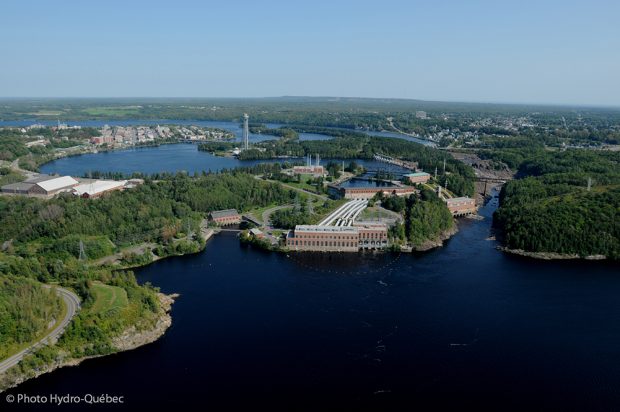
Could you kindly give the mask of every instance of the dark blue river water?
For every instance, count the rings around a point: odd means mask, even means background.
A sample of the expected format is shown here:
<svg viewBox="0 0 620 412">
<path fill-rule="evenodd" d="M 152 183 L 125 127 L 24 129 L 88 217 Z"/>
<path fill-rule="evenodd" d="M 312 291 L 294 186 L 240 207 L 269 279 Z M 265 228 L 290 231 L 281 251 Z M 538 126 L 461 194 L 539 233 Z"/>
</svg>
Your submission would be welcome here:
<svg viewBox="0 0 620 412">
<path fill-rule="evenodd" d="M 26 383 L 10 393 L 48 394 L 53 393 L 107 393 L 125 396 L 127 409 L 210 410 L 387 409 L 410 410 L 620 410 L 620 266 L 606 262 L 546 262 L 510 256 L 495 250 L 496 243 L 489 239 L 492 204 L 480 211 L 485 220 L 460 220 L 458 233 L 442 248 L 423 254 L 284 255 L 264 252 L 240 245 L 234 234 L 221 234 L 210 240 L 204 253 L 163 260 L 137 271 L 138 280 L 155 284 L 165 292 L 182 294 L 173 308 L 173 325 L 163 338 L 155 343 L 130 352 L 84 362 L 80 367 L 62 369 Z"/>
<path fill-rule="evenodd" d="M 185 171 L 190 173 L 206 171 L 218 171 L 224 168 L 229 168 L 248 166 L 266 162 L 265 160 L 247 161 L 241 161 L 233 157 L 219 157 L 206 152 L 198 151 L 197 145 L 180 143 L 149 147 L 144 147 L 82 155 L 63 158 L 45 164 L 40 167 L 41 172 L 75 176 L 82 176 L 92 171 L 111 172 L 122 172 L 128 174 L 139 172 L 150 174 L 166 171 L 170 172 Z M 355 159 L 357 163 L 369 169 L 381 169 L 387 171 L 401 172 L 406 170 L 400 167 L 372 160 Z M 332 160 L 341 164 L 342 160 L 322 159 L 321 163 L 326 164 Z M 272 161 L 300 161 L 304 163 L 305 159 L 285 159 Z M 350 160 L 345 160 L 345 166 L 349 164 Z"/>
</svg>

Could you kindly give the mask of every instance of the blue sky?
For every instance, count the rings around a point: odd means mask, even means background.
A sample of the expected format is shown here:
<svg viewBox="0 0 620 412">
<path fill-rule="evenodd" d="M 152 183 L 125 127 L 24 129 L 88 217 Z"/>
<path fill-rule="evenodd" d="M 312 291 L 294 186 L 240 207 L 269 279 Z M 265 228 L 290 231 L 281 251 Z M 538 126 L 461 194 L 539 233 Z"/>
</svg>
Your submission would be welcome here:
<svg viewBox="0 0 620 412">
<path fill-rule="evenodd" d="M 176 97 L 251 97 L 288 95 L 386 97 L 455 101 L 551 103 L 620 106 L 620 1 L 475 1 L 391 1 L 292 1 L 79 1 L 52 1 L 2 0 L 0 30 L 0 96 L 105 97 L 165 96 Z"/>
</svg>

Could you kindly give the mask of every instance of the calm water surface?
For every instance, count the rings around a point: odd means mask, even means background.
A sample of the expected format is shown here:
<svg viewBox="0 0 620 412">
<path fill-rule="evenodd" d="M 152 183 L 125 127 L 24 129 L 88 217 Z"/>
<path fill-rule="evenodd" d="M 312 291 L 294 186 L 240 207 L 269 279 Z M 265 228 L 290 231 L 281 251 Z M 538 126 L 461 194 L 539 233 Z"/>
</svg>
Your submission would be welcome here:
<svg viewBox="0 0 620 412">
<path fill-rule="evenodd" d="M 442 248 L 423 254 L 287 255 L 261 252 L 241 245 L 233 234 L 221 234 L 210 240 L 205 251 L 196 255 L 166 259 L 136 271 L 140 282 L 152 282 L 165 292 L 182 294 L 173 308 L 173 325 L 160 341 L 133 351 L 84 362 L 81 366 L 59 370 L 22 385 L 11 393 L 104 393 L 125 395 L 127 409 L 142 407 L 174 408 L 178 410 L 285 409 L 353 409 L 357 408 L 483 410 L 616 410 L 620 408 L 620 266 L 603 262 L 542 262 L 505 255 L 496 250 L 494 241 L 486 240 L 490 233 L 490 215 L 494 206 L 490 205 L 481 210 L 485 220 L 460 220 L 460 232 Z"/>
<path fill-rule="evenodd" d="M 122 172 L 128 174 L 139 172 L 150 174 L 166 171 L 170 172 L 185 171 L 190 173 L 206 171 L 218 171 L 222 169 L 253 165 L 273 161 L 285 161 L 283 160 L 269 160 L 241 161 L 233 157 L 223 157 L 215 156 L 207 152 L 198 151 L 197 145 L 180 143 L 181 144 L 170 144 L 152 147 L 144 147 L 82 155 L 63 158 L 41 165 L 41 173 L 56 173 L 65 175 L 82 176 L 92 171 L 111 172 Z M 380 169 L 397 173 L 406 171 L 400 167 L 372 160 L 354 159 L 357 163 L 371 169 Z M 341 164 L 342 160 L 336 159 L 322 159 L 321 163 L 325 165 L 331 161 Z M 304 162 L 306 159 L 285 159 L 289 161 Z M 352 160 L 344 160 L 346 166 Z"/>
</svg>

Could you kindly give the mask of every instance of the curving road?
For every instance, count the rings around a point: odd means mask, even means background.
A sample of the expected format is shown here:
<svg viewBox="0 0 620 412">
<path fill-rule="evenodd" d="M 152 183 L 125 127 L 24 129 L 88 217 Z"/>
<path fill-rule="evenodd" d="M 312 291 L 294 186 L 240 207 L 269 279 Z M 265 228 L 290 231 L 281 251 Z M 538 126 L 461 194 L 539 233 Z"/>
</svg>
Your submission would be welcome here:
<svg viewBox="0 0 620 412">
<path fill-rule="evenodd" d="M 18 364 L 23 358 L 27 354 L 39 347 L 56 341 L 62 334 L 67 326 L 80 308 L 80 302 L 78 296 L 74 293 L 64 288 L 56 287 L 58 295 L 64 300 L 67 310 L 64 318 L 56 325 L 54 329 L 50 331 L 42 338 L 25 349 L 10 357 L 0 362 L 0 374 L 5 372 L 12 367 Z M 43 287 L 49 288 L 52 286 L 46 285 Z"/>
<path fill-rule="evenodd" d="M 283 205 L 274 207 L 266 210 L 262 213 L 262 217 L 263 225 L 268 228 L 272 228 L 270 218 L 273 213 L 278 210 L 295 207 L 294 206 L 294 205 L 289 204 L 287 205 Z"/>
</svg>

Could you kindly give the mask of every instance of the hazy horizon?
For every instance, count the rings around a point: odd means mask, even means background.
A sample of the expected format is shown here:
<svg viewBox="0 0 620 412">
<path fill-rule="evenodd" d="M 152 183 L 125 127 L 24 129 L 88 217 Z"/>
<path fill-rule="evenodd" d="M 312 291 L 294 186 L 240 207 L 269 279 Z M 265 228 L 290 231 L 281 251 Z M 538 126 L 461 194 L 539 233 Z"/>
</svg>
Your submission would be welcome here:
<svg viewBox="0 0 620 412">
<path fill-rule="evenodd" d="M 611 104 L 585 104 L 542 102 L 522 102 L 500 101 L 477 101 L 455 100 L 440 100 L 409 98 L 389 97 L 357 96 L 312 96 L 283 95 L 279 96 L 168 96 L 0 96 L 0 101 L 21 100 L 111 100 L 109 101 L 120 100 L 136 101 L 143 100 L 202 100 L 206 101 L 211 99 L 216 100 L 231 100 L 292 99 L 334 99 L 367 100 L 386 100 L 440 104 L 442 103 L 453 104 L 524 106 L 547 107 L 574 108 L 611 109 L 616 109 L 620 110 L 620 104 L 615 105 Z"/>
<path fill-rule="evenodd" d="M 371 1 L 317 2 L 296 5 L 281 1 L 228 3 L 187 1 L 174 2 L 110 2 L 95 4 L 69 1 L 58 4 L 32 0 L 6 2 L 0 34 L 6 39 L 0 47 L 5 63 L 0 68 L 0 93 L 7 98 L 250 98 L 289 96 L 359 96 L 363 98 L 420 100 L 440 102 L 612 107 L 620 107 L 620 27 L 614 19 L 620 12 L 620 3 L 599 0 L 587 3 L 551 1 L 504 4 L 488 1 L 435 3 L 416 1 L 386 1 L 379 6 Z"/>
</svg>

